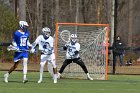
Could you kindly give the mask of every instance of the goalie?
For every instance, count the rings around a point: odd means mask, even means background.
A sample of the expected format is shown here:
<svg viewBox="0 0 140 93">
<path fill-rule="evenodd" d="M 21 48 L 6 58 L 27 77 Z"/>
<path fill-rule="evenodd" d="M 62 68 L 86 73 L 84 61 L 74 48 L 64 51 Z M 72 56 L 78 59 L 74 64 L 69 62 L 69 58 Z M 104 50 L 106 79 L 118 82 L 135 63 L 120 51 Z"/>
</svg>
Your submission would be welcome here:
<svg viewBox="0 0 140 93">
<path fill-rule="evenodd" d="M 79 55 L 80 45 L 77 41 L 77 35 L 75 34 L 71 34 L 70 42 L 63 47 L 64 50 L 66 50 L 66 58 L 64 62 L 63 63 L 63 64 L 60 69 L 58 74 L 58 78 L 60 78 L 60 77 L 67 65 L 68 65 L 73 62 L 81 66 L 81 67 L 86 74 L 87 75 L 87 79 L 92 80 L 94 79 L 92 78 L 91 78 L 86 67 L 84 63 L 80 57 Z"/>
</svg>

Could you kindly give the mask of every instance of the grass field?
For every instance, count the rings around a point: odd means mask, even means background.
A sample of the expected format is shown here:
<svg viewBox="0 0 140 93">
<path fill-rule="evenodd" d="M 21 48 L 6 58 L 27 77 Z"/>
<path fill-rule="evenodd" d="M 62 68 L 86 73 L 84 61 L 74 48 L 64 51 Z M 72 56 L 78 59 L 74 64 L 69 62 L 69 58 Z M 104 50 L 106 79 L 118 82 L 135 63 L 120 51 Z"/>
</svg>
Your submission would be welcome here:
<svg viewBox="0 0 140 93">
<path fill-rule="evenodd" d="M 53 81 L 49 74 L 46 72 L 45 71 L 43 81 L 41 84 L 37 84 L 37 80 L 39 79 L 39 72 L 29 72 L 28 74 L 28 78 L 29 82 L 25 84 L 22 83 L 22 72 L 13 72 L 10 77 L 9 79 L 9 83 L 4 83 L 3 80 L 3 74 L 6 72 L 2 71 L 0 73 L 0 93 L 140 93 L 140 75 L 109 75 L 109 80 L 105 81 L 106 80 L 95 80 L 91 81 L 87 80 L 69 79 L 59 79 L 57 84 L 53 84 Z"/>
</svg>

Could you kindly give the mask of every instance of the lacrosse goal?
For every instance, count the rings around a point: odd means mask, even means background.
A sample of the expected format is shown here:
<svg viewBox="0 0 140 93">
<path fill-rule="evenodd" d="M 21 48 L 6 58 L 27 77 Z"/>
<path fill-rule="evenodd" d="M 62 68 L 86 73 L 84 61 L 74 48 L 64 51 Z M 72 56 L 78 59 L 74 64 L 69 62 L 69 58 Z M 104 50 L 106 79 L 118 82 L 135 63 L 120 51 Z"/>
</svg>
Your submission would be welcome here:
<svg viewBox="0 0 140 93">
<path fill-rule="evenodd" d="M 63 51 L 62 47 L 66 44 L 65 43 L 62 39 L 60 35 L 62 31 L 66 30 L 70 31 L 71 34 L 77 34 L 78 40 L 78 41 L 80 44 L 81 48 L 80 52 L 80 56 L 84 62 L 90 74 L 91 74 L 92 78 L 102 80 L 107 80 L 108 56 L 108 39 L 109 25 L 107 24 L 92 24 L 74 23 L 56 23 L 55 41 L 55 46 L 56 62 L 58 69 L 59 70 L 62 65 L 64 60 L 65 60 L 65 55 L 66 51 Z M 62 75 L 62 77 L 67 78 L 79 78 L 86 79 L 86 76 L 84 72 L 79 65 L 75 64 L 76 63 L 72 63 L 66 67 Z"/>
</svg>

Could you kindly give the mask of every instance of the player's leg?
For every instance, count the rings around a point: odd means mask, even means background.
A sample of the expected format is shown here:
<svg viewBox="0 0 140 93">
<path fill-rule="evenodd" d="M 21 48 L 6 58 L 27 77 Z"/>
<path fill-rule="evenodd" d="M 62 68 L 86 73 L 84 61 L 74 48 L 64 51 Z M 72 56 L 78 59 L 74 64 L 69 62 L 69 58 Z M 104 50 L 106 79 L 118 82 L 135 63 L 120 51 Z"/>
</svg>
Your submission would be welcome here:
<svg viewBox="0 0 140 93">
<path fill-rule="evenodd" d="M 58 73 L 58 78 L 60 78 L 60 77 L 67 65 L 70 65 L 68 64 L 72 63 L 72 59 L 66 59 L 63 63 L 63 64 L 60 69 Z"/>
<path fill-rule="evenodd" d="M 48 62 L 48 71 L 53 78 L 54 76 L 53 67 L 51 62 Z"/>
<path fill-rule="evenodd" d="M 27 69 L 28 57 L 28 52 L 23 52 L 22 51 L 21 56 L 23 60 L 23 83 L 24 83 L 28 82 L 27 77 Z"/>
<path fill-rule="evenodd" d="M 15 62 L 14 64 L 9 70 L 5 75 L 4 73 L 4 82 L 8 83 L 8 78 L 10 74 L 11 73 L 16 69 L 19 63 L 19 61 Z"/>
<path fill-rule="evenodd" d="M 19 63 L 20 58 L 21 60 L 21 55 L 20 54 L 22 53 L 15 52 L 14 57 L 14 64 L 4 76 L 4 80 L 7 84 L 8 82 L 8 78 L 10 74 L 11 73 L 16 69 Z"/>
<path fill-rule="evenodd" d="M 46 55 L 41 55 L 40 70 L 40 77 L 38 81 L 38 83 L 41 83 L 43 78 L 44 67 L 46 63 Z"/>
<path fill-rule="evenodd" d="M 81 67 L 86 74 L 88 79 L 91 80 L 93 80 L 93 78 L 91 78 L 85 65 L 81 58 L 77 58 L 72 61 L 75 63 L 76 63 L 81 66 Z"/>
<path fill-rule="evenodd" d="M 54 78 L 54 83 L 57 83 L 57 69 L 56 64 L 55 57 L 54 53 L 50 55 L 50 62 L 52 63 L 54 75 L 53 80 Z"/>
<path fill-rule="evenodd" d="M 27 68 L 28 58 L 23 58 L 23 83 L 24 83 L 28 82 L 27 75 Z"/>
</svg>

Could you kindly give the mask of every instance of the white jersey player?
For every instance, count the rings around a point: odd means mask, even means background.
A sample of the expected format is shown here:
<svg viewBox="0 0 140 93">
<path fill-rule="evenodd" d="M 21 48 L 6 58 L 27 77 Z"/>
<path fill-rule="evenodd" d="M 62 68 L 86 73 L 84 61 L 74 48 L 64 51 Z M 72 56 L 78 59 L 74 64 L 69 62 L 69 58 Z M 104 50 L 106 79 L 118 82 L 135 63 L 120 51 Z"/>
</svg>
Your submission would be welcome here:
<svg viewBox="0 0 140 93">
<path fill-rule="evenodd" d="M 43 73 L 45 64 L 47 63 L 45 62 L 50 62 L 52 64 L 53 68 L 54 78 L 53 76 L 54 80 L 54 83 L 57 83 L 57 71 L 55 59 L 54 49 L 53 48 L 54 44 L 52 43 L 54 43 L 53 39 L 50 35 L 50 28 L 46 27 L 45 26 L 42 30 L 43 34 L 38 36 L 35 41 L 32 45 L 33 46 L 31 50 L 33 53 L 35 50 L 36 45 L 39 45 L 39 50 L 41 51 L 41 55 L 40 70 L 40 80 L 39 78 L 38 83 L 41 83 L 42 81 Z"/>
<path fill-rule="evenodd" d="M 87 77 L 89 80 L 93 80 L 93 78 L 91 78 L 85 65 L 81 58 L 80 59 L 79 53 L 80 49 L 80 45 L 77 41 L 77 35 L 75 34 L 71 34 L 71 38 L 70 43 L 66 44 L 63 48 L 65 50 L 67 50 L 66 54 L 66 58 L 64 62 L 63 63 L 63 64 L 60 69 L 58 74 L 58 78 L 60 78 L 60 76 L 63 72 L 66 66 L 73 62 L 74 63 L 75 63 L 81 66 L 81 67 L 84 71 L 86 73 Z"/>
<path fill-rule="evenodd" d="M 67 47 L 66 58 L 66 59 L 70 59 L 79 58 L 79 53 L 74 53 L 77 51 L 78 52 L 80 49 L 80 44 L 78 42 L 74 44 L 70 43 L 66 44 L 65 47 Z"/>
</svg>

